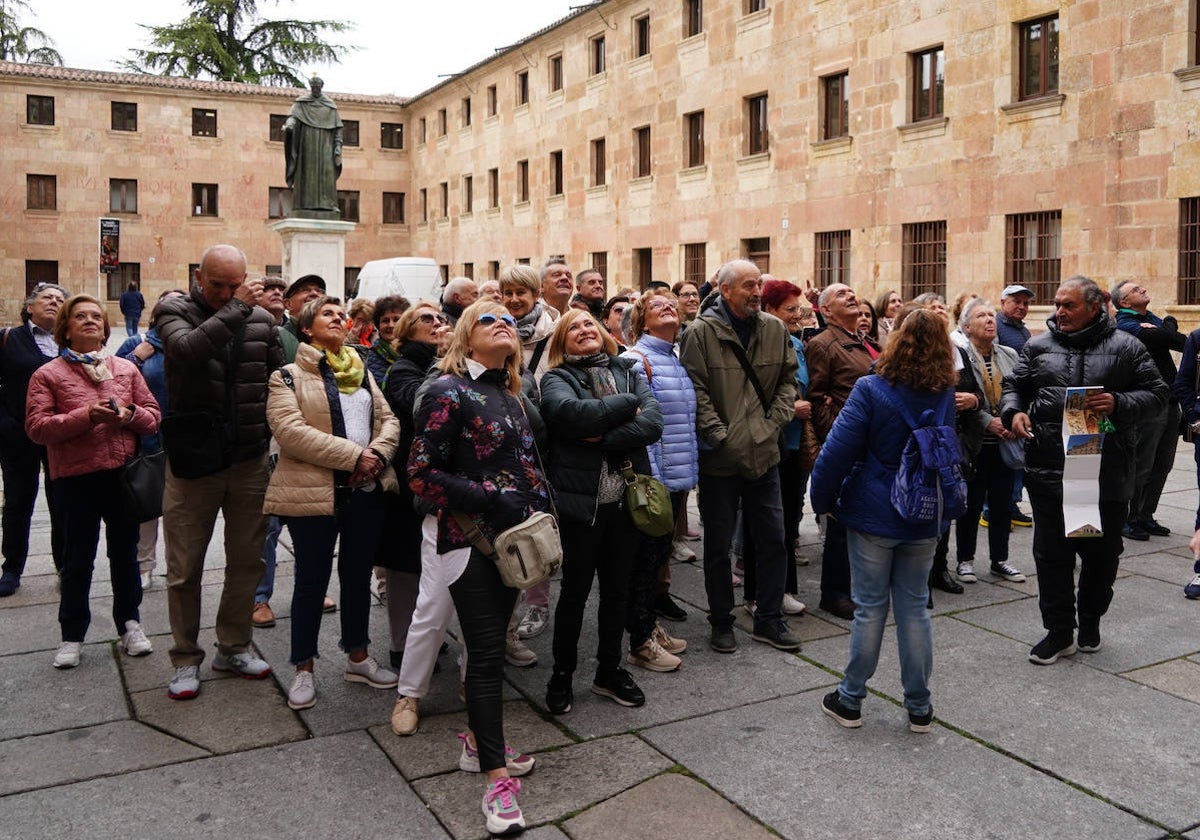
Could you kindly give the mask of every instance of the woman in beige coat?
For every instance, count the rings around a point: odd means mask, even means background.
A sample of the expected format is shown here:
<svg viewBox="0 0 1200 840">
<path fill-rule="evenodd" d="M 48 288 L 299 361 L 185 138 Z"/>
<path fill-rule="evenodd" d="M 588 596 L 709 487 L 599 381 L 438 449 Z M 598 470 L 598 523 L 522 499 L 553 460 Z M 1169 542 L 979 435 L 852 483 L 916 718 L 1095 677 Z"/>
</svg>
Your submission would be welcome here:
<svg viewBox="0 0 1200 840">
<path fill-rule="evenodd" d="M 294 361 L 271 376 L 266 416 L 281 453 L 267 490 L 264 512 L 278 515 L 289 529 L 295 548 L 295 585 L 292 602 L 291 663 L 298 669 L 288 695 L 288 705 L 295 710 L 314 706 L 316 697 L 313 673 L 324 595 L 330 579 L 334 545 L 341 536 L 338 564 L 341 600 L 341 647 L 349 654 L 344 679 L 382 689 L 396 687 L 397 675 L 381 667 L 367 652 L 369 637 L 370 578 L 385 513 L 383 493 L 399 488 L 390 462 L 398 441 L 399 424 L 358 353 L 345 344 L 348 316 L 337 298 L 324 296 L 306 304 L 297 322 L 302 338 Z"/>
</svg>

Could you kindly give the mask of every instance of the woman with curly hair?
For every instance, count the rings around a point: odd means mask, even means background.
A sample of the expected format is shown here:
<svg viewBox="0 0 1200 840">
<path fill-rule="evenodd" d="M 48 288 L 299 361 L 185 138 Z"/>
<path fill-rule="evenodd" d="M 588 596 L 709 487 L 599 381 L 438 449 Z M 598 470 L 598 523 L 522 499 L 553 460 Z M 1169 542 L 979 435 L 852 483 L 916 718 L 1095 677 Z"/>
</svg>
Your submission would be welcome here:
<svg viewBox="0 0 1200 840">
<path fill-rule="evenodd" d="M 857 605 L 852 626 L 849 662 L 839 688 L 823 697 L 823 710 L 845 728 L 861 727 L 861 704 L 867 693 L 867 681 L 876 669 L 890 601 L 894 609 L 904 697 L 912 732 L 927 732 L 931 729 L 932 709 L 928 682 L 932 666 L 932 629 L 927 607 L 928 579 L 937 538 L 950 522 L 919 523 L 906 520 L 890 502 L 891 488 L 911 429 L 900 417 L 900 405 L 920 423 L 947 425 L 954 423 L 954 386 L 958 379 L 944 319 L 935 312 L 923 309 L 909 312 L 889 338 L 873 373 L 859 379 L 834 423 L 813 469 L 811 494 L 814 511 L 834 514 L 847 528 L 853 602 Z"/>
</svg>

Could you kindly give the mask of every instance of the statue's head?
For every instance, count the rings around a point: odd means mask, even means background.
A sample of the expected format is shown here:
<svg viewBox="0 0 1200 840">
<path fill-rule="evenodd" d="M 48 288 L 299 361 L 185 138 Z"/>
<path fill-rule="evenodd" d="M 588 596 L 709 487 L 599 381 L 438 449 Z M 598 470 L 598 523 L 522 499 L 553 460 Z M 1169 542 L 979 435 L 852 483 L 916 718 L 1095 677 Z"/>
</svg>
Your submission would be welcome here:
<svg viewBox="0 0 1200 840">
<path fill-rule="evenodd" d="M 320 95 L 324 85 L 324 81 L 318 76 L 313 76 L 310 81 L 310 86 L 314 95 Z"/>
</svg>

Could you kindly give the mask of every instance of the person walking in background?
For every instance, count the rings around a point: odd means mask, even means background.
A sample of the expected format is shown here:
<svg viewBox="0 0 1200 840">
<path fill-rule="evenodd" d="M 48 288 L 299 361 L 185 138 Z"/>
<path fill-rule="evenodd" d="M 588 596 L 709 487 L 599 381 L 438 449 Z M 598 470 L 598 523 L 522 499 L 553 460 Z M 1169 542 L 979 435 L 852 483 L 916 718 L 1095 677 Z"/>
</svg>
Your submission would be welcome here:
<svg viewBox="0 0 1200 840">
<path fill-rule="evenodd" d="M 139 333 L 139 326 L 141 315 L 145 308 L 145 301 L 136 283 L 131 282 L 126 290 L 119 297 L 119 309 L 125 321 L 126 336 L 131 337 Z"/>
</svg>

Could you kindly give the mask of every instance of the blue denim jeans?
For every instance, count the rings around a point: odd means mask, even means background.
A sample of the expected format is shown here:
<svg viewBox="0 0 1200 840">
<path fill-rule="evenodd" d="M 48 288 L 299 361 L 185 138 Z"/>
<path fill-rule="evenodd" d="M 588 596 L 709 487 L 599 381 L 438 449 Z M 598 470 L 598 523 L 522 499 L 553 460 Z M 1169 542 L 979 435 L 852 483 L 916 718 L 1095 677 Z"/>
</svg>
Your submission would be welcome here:
<svg viewBox="0 0 1200 840">
<path fill-rule="evenodd" d="M 283 524 L 281 518 L 270 514 L 268 518 L 267 533 L 264 542 L 262 557 L 264 564 L 263 575 L 255 592 L 255 603 L 265 603 L 270 601 L 273 593 L 275 576 L 277 547 Z"/>
<path fill-rule="evenodd" d="M 905 708 L 918 716 L 931 710 L 929 679 L 932 669 L 932 629 L 927 607 L 928 585 L 936 537 L 912 541 L 881 537 L 847 529 L 852 596 L 856 609 L 851 632 L 850 657 L 839 691 L 842 703 L 848 708 L 859 709 L 867 693 L 866 684 L 876 670 L 890 602 L 894 610 Z"/>
</svg>

